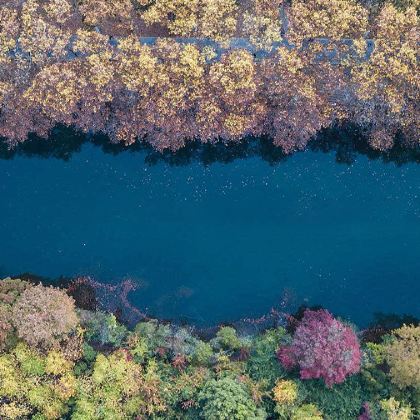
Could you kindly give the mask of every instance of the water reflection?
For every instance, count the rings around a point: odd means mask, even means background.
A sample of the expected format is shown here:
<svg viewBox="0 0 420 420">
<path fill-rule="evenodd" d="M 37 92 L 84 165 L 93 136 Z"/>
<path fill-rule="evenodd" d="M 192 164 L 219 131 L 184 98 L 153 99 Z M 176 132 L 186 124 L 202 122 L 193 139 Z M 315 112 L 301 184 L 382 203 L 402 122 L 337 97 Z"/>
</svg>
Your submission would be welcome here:
<svg viewBox="0 0 420 420">
<path fill-rule="evenodd" d="M 190 142 L 187 146 L 176 152 L 166 151 L 161 153 L 153 149 L 150 145 L 140 142 L 127 147 L 122 144 L 111 143 L 105 135 L 87 135 L 66 127 L 61 126 L 55 128 L 48 140 L 31 136 L 29 140 L 12 149 L 10 149 L 5 141 L 0 139 L 0 159 L 12 159 L 16 156 L 54 158 L 68 161 L 75 153 L 79 153 L 84 143 L 90 142 L 101 148 L 103 152 L 114 155 L 127 151 L 131 153 L 142 152 L 146 164 L 155 165 L 161 162 L 177 166 L 188 165 L 194 162 L 199 162 L 205 165 L 210 165 L 214 163 L 230 163 L 238 159 L 258 157 L 272 165 L 277 165 L 289 157 L 283 153 L 279 147 L 274 146 L 271 140 L 267 137 L 255 138 L 246 138 L 242 142 L 226 144 L 222 142 L 215 144 L 203 144 L 197 141 Z M 323 131 L 309 143 L 308 150 L 326 153 L 335 153 L 336 163 L 351 165 L 358 155 L 364 155 L 373 160 L 380 160 L 386 163 L 393 163 L 400 165 L 412 162 L 420 163 L 420 147 L 410 149 L 402 146 L 398 138 L 394 147 L 386 152 L 380 152 L 369 147 L 366 139 L 358 129 L 350 124 L 344 127 L 332 127 Z"/>
<path fill-rule="evenodd" d="M 420 231 L 420 166 L 408 162 L 420 162 L 419 150 L 404 151 L 396 147 L 386 155 L 370 150 L 360 133 L 350 126 L 324 131 L 310 146 L 311 151 L 286 157 L 266 139 L 251 139 L 235 145 L 202 145 L 195 143 L 176 153 L 160 154 L 141 143 L 129 148 L 111 144 L 104 136 L 87 137 L 59 127 L 50 140 L 33 139 L 11 151 L 3 144 L 0 151 L 1 192 L 0 221 L 0 277 L 27 271 L 55 279 L 59 276 L 89 276 L 112 287 L 128 277 L 139 287 L 131 293 L 131 303 L 153 316 L 193 320 L 198 323 L 234 320 L 244 316 L 257 317 L 280 302 L 285 288 L 296 293 L 296 303 L 320 304 L 361 324 L 367 324 L 374 311 L 419 313 L 417 296 L 420 268 L 418 254 Z M 84 289 L 85 307 L 96 303 Z"/>
</svg>

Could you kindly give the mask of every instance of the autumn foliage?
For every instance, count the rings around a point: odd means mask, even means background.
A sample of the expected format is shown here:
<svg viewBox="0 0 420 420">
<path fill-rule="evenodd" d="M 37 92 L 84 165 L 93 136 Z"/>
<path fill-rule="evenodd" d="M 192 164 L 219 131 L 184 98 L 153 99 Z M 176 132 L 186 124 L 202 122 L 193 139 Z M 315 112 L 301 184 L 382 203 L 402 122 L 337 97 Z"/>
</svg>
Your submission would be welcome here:
<svg viewBox="0 0 420 420">
<path fill-rule="evenodd" d="M 76 420 L 119 419 L 193 419 L 260 420 L 276 418 L 293 420 L 352 419 L 366 420 L 371 419 L 409 420 L 419 417 L 419 325 L 405 325 L 383 336 L 379 343 L 362 342 L 361 348 L 352 329 L 324 310 L 306 310 L 292 336 L 284 327 L 265 324 L 260 331 L 258 320 L 250 320 L 210 329 L 153 320 L 145 316 L 138 324 L 130 326 L 121 324 L 112 313 L 101 310 L 92 311 L 76 307 L 69 290 L 33 284 L 22 280 L 8 278 L 0 281 L 0 418 L 6 420 L 29 419 L 69 419 Z"/>
<path fill-rule="evenodd" d="M 393 340 L 385 346 L 385 358 L 390 367 L 390 374 L 393 382 L 401 388 L 411 386 L 416 387 L 420 387 L 420 326 L 410 326 L 404 325 L 400 328 L 393 331 Z"/>
<path fill-rule="evenodd" d="M 256 0 L 246 2 L 229 0 L 81 0 L 76 2 L 68 0 L 9 0 L 0 5 L 0 135 L 12 146 L 27 139 L 30 132 L 45 138 L 56 124 L 64 124 L 85 132 L 104 132 L 114 142 L 132 143 L 143 139 L 159 150 L 182 148 L 188 141 L 199 139 L 204 142 L 237 141 L 248 135 L 268 135 L 286 153 L 304 149 L 307 143 L 320 129 L 349 120 L 355 122 L 366 132 L 370 147 L 382 150 L 392 148 L 397 134 L 410 146 L 419 144 L 418 105 L 419 81 L 417 67 L 418 19 L 415 7 L 396 7 L 390 3 L 381 3 L 374 12 L 355 0 L 297 0 L 292 2 Z M 157 36 L 157 41 L 147 46 L 139 37 Z M 177 36 L 197 37 L 193 43 L 178 42 Z M 374 49 L 368 55 L 367 38 L 374 38 Z M 249 40 L 247 45 L 234 46 L 235 38 Z"/>
<path fill-rule="evenodd" d="M 328 387 L 344 381 L 347 376 L 359 372 L 361 363 L 361 352 L 359 342 L 353 330 L 336 319 L 326 310 L 320 310 L 316 311 L 306 310 L 303 317 L 294 334 L 291 345 L 281 346 L 277 353 L 280 362 L 287 370 L 297 366 L 299 370 L 301 379 L 314 379 L 322 378 Z"/>
<path fill-rule="evenodd" d="M 17 299 L 12 308 L 12 323 L 16 330 L 17 336 L 32 346 L 42 349 L 58 348 L 63 340 L 67 339 L 70 333 L 74 332 L 78 324 L 78 318 L 75 311 L 74 301 L 64 292 L 58 289 L 45 287 L 41 285 L 35 286 L 31 286 L 26 287 Z"/>
</svg>

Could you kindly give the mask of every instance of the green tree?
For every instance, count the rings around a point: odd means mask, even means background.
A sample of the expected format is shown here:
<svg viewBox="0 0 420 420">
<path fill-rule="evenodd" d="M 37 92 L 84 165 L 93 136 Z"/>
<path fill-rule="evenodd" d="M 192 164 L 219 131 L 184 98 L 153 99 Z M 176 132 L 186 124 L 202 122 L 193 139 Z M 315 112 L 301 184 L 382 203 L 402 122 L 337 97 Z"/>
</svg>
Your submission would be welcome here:
<svg viewBox="0 0 420 420">
<path fill-rule="evenodd" d="M 243 383 L 238 382 L 236 378 L 226 377 L 218 380 L 214 379 L 206 383 L 202 390 L 199 394 L 199 398 L 202 408 L 201 414 L 203 418 L 210 420 L 229 420 L 233 419 L 238 420 L 265 419 L 266 415 L 263 410 L 257 408 L 256 404 L 252 399 Z"/>
<path fill-rule="evenodd" d="M 291 420 L 324 420 L 322 414 L 319 410 L 316 405 L 312 404 L 306 404 L 299 407 L 292 413 Z"/>
<path fill-rule="evenodd" d="M 46 356 L 40 354 L 23 343 L 19 343 L 11 353 L 0 355 L 0 417 L 7 419 L 19 418 L 26 416 L 33 418 L 54 419 L 60 418 L 68 412 L 70 399 L 76 394 L 77 380 L 72 372 L 73 364 L 64 358 L 62 353 L 55 351 L 49 352 Z"/>
<path fill-rule="evenodd" d="M 92 375 L 81 378 L 72 419 L 77 420 L 99 420 L 135 418 L 136 416 L 151 415 L 165 410 L 166 406 L 161 397 L 159 388 L 160 384 L 160 377 L 156 369 L 156 365 L 151 360 L 144 369 L 128 357 L 128 351 L 120 350 L 108 356 L 99 353 L 96 359 L 93 370 Z"/>
<path fill-rule="evenodd" d="M 385 358 L 390 367 L 390 373 L 391 379 L 395 384 L 401 388 L 412 386 L 416 388 L 420 388 L 420 326 L 409 326 L 405 325 L 400 328 L 393 331 L 393 341 L 385 346 Z"/>
<path fill-rule="evenodd" d="M 18 298 L 26 288 L 30 286 L 27 282 L 17 279 L 5 278 L 7 279 L 0 280 L 0 351 L 6 349 L 14 344 L 16 337 L 13 321 L 12 307 Z"/>
</svg>

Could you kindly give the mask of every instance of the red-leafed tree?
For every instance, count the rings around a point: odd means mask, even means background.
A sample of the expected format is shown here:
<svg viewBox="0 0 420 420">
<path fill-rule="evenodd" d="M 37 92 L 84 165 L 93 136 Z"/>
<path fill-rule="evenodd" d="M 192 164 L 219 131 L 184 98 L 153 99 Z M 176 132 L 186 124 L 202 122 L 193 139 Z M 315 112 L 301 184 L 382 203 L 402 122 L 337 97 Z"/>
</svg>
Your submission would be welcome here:
<svg viewBox="0 0 420 420">
<path fill-rule="evenodd" d="M 294 334 L 291 345 L 280 347 L 277 354 L 280 362 L 287 370 L 296 366 L 299 367 L 301 379 L 309 379 L 322 378 L 328 387 L 343 382 L 348 375 L 355 374 L 360 370 L 361 358 L 360 346 L 356 335 L 352 329 L 336 319 L 326 310 L 320 310 L 316 311 L 306 310 L 303 317 Z"/>
</svg>

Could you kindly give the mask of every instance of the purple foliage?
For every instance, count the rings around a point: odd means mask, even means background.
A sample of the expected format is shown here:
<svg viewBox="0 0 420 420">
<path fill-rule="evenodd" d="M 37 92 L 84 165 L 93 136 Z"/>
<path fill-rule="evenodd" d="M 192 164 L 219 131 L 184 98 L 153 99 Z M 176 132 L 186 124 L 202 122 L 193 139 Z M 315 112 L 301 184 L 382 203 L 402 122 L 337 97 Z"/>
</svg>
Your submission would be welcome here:
<svg viewBox="0 0 420 420">
<path fill-rule="evenodd" d="M 302 319 L 295 332 L 291 345 L 281 347 L 277 353 L 278 359 L 285 368 L 290 369 L 298 365 L 301 379 L 322 378 L 328 387 L 343 382 L 348 375 L 356 373 L 360 370 L 361 354 L 359 342 L 356 335 L 352 329 L 336 319 L 326 310 L 306 310 Z"/>
<path fill-rule="evenodd" d="M 362 406 L 362 413 L 359 415 L 358 420 L 371 420 L 370 410 L 369 405 L 366 401 Z"/>
</svg>

